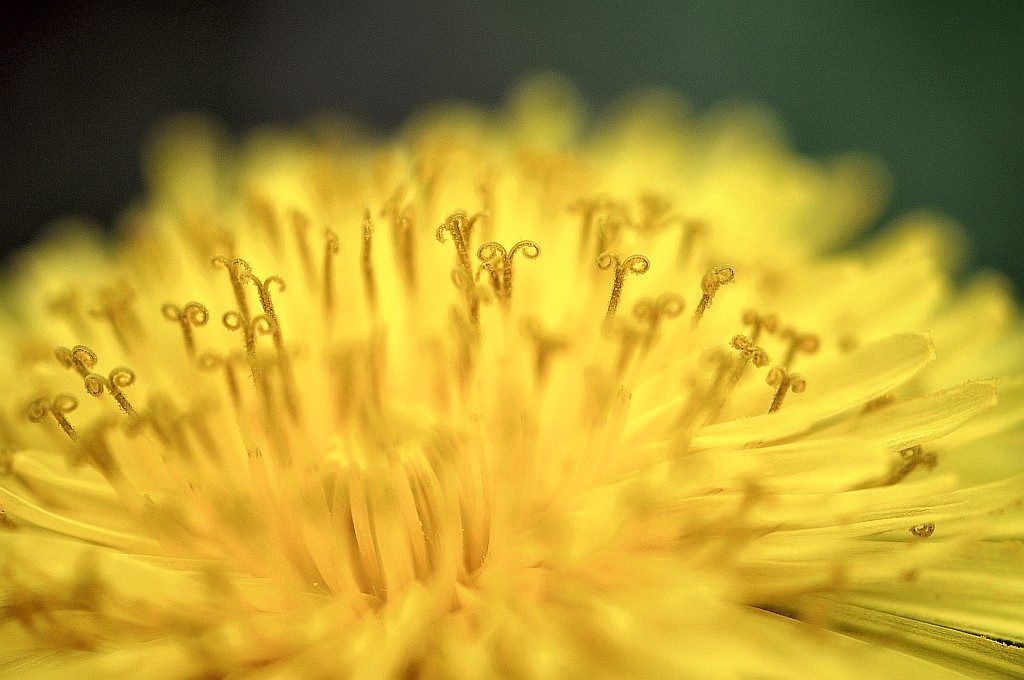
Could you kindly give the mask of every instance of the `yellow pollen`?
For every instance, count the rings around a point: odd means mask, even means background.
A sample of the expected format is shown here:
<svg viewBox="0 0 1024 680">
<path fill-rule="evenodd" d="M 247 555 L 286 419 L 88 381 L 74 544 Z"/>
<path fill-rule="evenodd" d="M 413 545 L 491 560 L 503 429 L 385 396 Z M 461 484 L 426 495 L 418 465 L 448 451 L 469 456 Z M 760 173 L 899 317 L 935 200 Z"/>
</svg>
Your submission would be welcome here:
<svg viewBox="0 0 1024 680">
<path fill-rule="evenodd" d="M 130 337 L 139 337 L 142 332 L 140 323 L 134 312 L 132 305 L 135 295 L 134 291 L 123 282 L 116 287 L 106 286 L 99 289 L 98 294 L 99 302 L 91 308 L 90 312 L 92 316 L 105 319 L 114 337 L 125 352 L 132 351 Z"/>
<path fill-rule="evenodd" d="M 473 235 L 477 225 L 480 223 L 489 224 L 491 220 L 489 211 L 483 210 L 474 214 L 466 221 L 463 229 L 464 235 L 464 239 L 467 249 L 471 249 L 471 245 L 473 240 Z"/>
<path fill-rule="evenodd" d="M 610 212 L 597 222 L 597 237 L 594 252 L 601 253 L 610 252 L 619 242 L 623 228 L 629 224 L 629 219 L 623 206 L 617 202 L 612 204 Z"/>
<path fill-rule="evenodd" d="M 804 378 L 798 374 L 790 374 L 784 367 L 776 366 L 769 371 L 766 382 L 770 385 L 777 388 L 772 402 L 769 409 L 769 413 L 777 412 L 781 407 L 787 393 L 791 392 L 796 393 L 803 393 L 806 389 L 806 382 Z"/>
<path fill-rule="evenodd" d="M 642 357 L 647 354 L 659 335 L 662 324 L 665 319 L 671 319 L 679 317 L 685 309 L 685 300 L 680 296 L 673 293 L 664 293 L 656 298 L 643 298 L 634 305 L 633 316 L 639 321 L 647 325 L 647 331 L 642 341 L 641 352 Z"/>
<path fill-rule="evenodd" d="M 496 116 L 476 110 L 422 117 L 380 146 L 341 123 L 317 124 L 312 134 L 262 134 L 238 151 L 222 151 L 216 133 L 180 130 L 153 150 L 151 197 L 133 206 L 123 247 L 74 233 L 26 256 L 2 306 L 9 402 L 0 412 L 0 676 L 205 678 L 490 677 L 540 678 L 805 676 L 937 678 L 940 663 L 982 677 L 1012 674 L 1024 659 L 1022 628 L 1005 596 L 1016 594 L 1022 495 L 1016 443 L 1024 429 L 1024 342 L 1009 294 L 986 282 L 963 292 L 948 281 L 926 224 L 875 248 L 836 249 L 875 205 L 875 181 L 850 159 L 824 165 L 794 156 L 760 117 L 671 122 L 673 104 L 661 98 L 592 126 L 550 87 Z M 860 347 L 847 354 L 842 338 L 852 330 Z M 970 381 L 978 371 L 1004 378 Z"/>
<path fill-rule="evenodd" d="M 739 352 L 739 360 L 732 376 L 730 380 L 730 384 L 734 385 L 738 382 L 748 365 L 752 365 L 758 369 L 767 365 L 769 361 L 769 357 L 767 353 L 752 340 L 749 336 L 741 335 L 735 335 L 731 342 L 731 346 Z"/>
<path fill-rule="evenodd" d="M 513 276 L 513 261 L 516 254 L 521 252 L 526 259 L 536 259 L 540 254 L 540 248 L 534 241 L 524 240 L 516 243 L 507 251 L 499 243 L 489 242 L 482 244 L 477 251 L 477 257 L 482 263 L 481 267 L 490 273 L 493 287 L 500 302 L 507 308 L 511 300 Z"/>
<path fill-rule="evenodd" d="M 595 225 L 595 219 L 600 212 L 606 209 L 610 202 L 609 198 L 605 196 L 600 196 L 596 198 L 580 199 L 569 205 L 568 210 L 575 213 L 579 213 L 581 221 L 578 240 L 579 246 L 579 256 L 581 260 L 586 260 Z"/>
<path fill-rule="evenodd" d="M 643 275 L 650 269 L 650 260 L 645 256 L 637 254 L 632 255 L 620 262 L 618 255 L 611 252 L 603 252 L 597 260 L 597 267 L 602 270 L 612 269 L 614 274 L 613 283 L 606 314 L 607 319 L 614 317 L 621 298 L 624 279 L 627 274 Z"/>
<path fill-rule="evenodd" d="M 246 274 L 251 274 L 251 267 L 245 260 L 238 258 L 230 260 L 223 256 L 215 256 L 211 261 L 214 268 L 221 267 L 227 271 L 231 287 L 235 297 L 239 313 L 246 318 L 250 316 L 250 312 L 244 286 L 244 278 Z"/>
<path fill-rule="evenodd" d="M 47 306 L 47 310 L 65 321 L 76 335 L 80 337 L 88 337 L 88 325 L 85 315 L 85 311 L 80 292 L 76 289 L 69 287 L 57 296 L 51 298 Z"/>
<path fill-rule="evenodd" d="M 610 319 L 603 329 L 606 336 L 619 336 L 619 350 L 614 372 L 615 376 L 620 377 L 625 373 L 641 344 L 649 334 L 649 329 L 624 319 Z"/>
<path fill-rule="evenodd" d="M 241 390 L 234 369 L 234 364 L 237 357 L 232 354 L 226 356 L 222 356 L 211 353 L 205 353 L 198 358 L 198 366 L 205 371 L 222 371 L 229 394 L 236 409 L 241 408 Z"/>
<path fill-rule="evenodd" d="M 179 324 L 182 331 L 186 351 L 189 357 L 194 357 L 196 351 L 193 327 L 206 325 L 209 319 L 209 311 L 203 304 L 196 302 L 189 302 L 180 308 L 172 303 L 165 303 L 161 308 L 161 312 L 168 321 Z"/>
<path fill-rule="evenodd" d="M 294 238 L 302 270 L 306 279 L 307 287 L 311 290 L 316 289 L 316 274 L 313 259 L 308 240 L 308 233 L 311 226 L 309 217 L 297 209 L 291 211 Z"/>
<path fill-rule="evenodd" d="M 465 297 L 469 322 L 475 330 L 475 334 L 479 332 L 480 316 L 480 304 L 491 302 L 493 298 L 491 290 L 485 286 L 478 283 L 477 279 L 460 268 L 454 268 L 451 272 L 451 279 L 453 284 Z"/>
<path fill-rule="evenodd" d="M 105 377 L 96 373 L 92 373 L 86 376 L 84 380 L 86 391 L 94 397 L 100 397 L 105 391 L 110 394 L 124 413 L 130 417 L 136 417 L 136 412 L 128 401 L 122 390 L 134 384 L 136 376 L 132 370 L 126 367 L 116 367 Z"/>
<path fill-rule="evenodd" d="M 729 379 L 731 374 L 735 373 L 737 368 L 735 358 L 729 354 L 725 347 L 716 347 L 705 352 L 701 360 L 702 368 L 709 371 L 711 375 L 709 379 L 702 380 L 696 375 L 691 375 L 688 380 L 689 395 L 677 419 L 679 432 L 675 438 L 676 450 L 682 450 L 687 439 L 695 428 L 699 427 L 706 418 L 716 415 L 724 405 L 729 396 L 732 385 Z"/>
<path fill-rule="evenodd" d="M 282 244 L 281 234 L 274 204 L 263 192 L 251 191 L 248 196 L 247 207 L 251 218 L 256 225 L 264 230 L 270 243 L 279 251 Z"/>
<path fill-rule="evenodd" d="M 465 213 L 459 212 L 449 216 L 445 222 L 436 229 L 435 234 L 437 241 L 441 243 L 445 243 L 445 233 L 450 234 L 455 245 L 457 262 L 462 271 L 470 278 L 472 278 L 472 264 L 470 258 L 466 233 L 468 226 L 468 221 Z"/>
<path fill-rule="evenodd" d="M 925 451 L 921 445 L 915 445 L 900 450 L 898 460 L 894 461 L 888 474 L 883 484 L 894 484 L 901 481 L 918 468 L 922 468 L 926 470 L 932 470 L 939 464 L 935 452 Z"/>
<path fill-rule="evenodd" d="M 778 316 L 774 314 L 761 314 L 754 310 L 748 309 L 743 312 L 742 319 L 743 324 L 751 328 L 749 335 L 754 342 L 758 341 L 762 332 L 774 333 L 778 330 L 779 324 Z"/>
<path fill-rule="evenodd" d="M 477 193 L 481 200 L 482 210 L 474 217 L 474 221 L 478 216 L 483 225 L 483 230 L 482 238 L 489 241 L 493 233 L 493 227 L 496 217 L 496 196 L 497 172 L 492 168 L 486 174 L 484 178 L 477 187 Z"/>
<path fill-rule="evenodd" d="M 264 314 L 251 320 L 259 326 L 253 330 L 258 334 L 266 334 L 262 322 L 258 320 L 264 315 L 269 322 L 269 330 L 275 349 L 277 357 L 276 364 L 281 373 L 285 401 L 290 414 L 294 417 L 299 416 L 299 410 L 296 379 L 289 355 L 284 343 L 281 324 L 274 307 L 272 296 L 272 290 L 275 286 L 278 293 L 286 290 L 285 281 L 279 276 L 273 275 L 261 281 L 251 273 L 247 273 L 243 277 L 245 281 L 256 287 Z M 264 367 L 260 366 L 254 375 L 264 373 Z"/>
<path fill-rule="evenodd" d="M 257 290 L 261 306 L 264 312 L 274 323 L 276 329 L 278 325 L 278 318 L 273 304 L 272 293 L 272 289 L 275 285 L 278 292 L 282 292 L 286 290 L 286 285 L 284 281 L 281 277 L 274 275 L 268 277 L 262 281 L 249 271 L 242 275 L 242 281 L 253 285 Z"/>
<path fill-rule="evenodd" d="M 735 272 L 733 268 L 728 266 L 710 268 L 702 278 L 701 283 L 702 296 L 695 310 L 691 325 L 696 326 L 712 303 L 717 292 L 721 286 L 731 283 L 735 277 Z"/>
<path fill-rule="evenodd" d="M 73 368 L 83 378 L 90 374 L 92 368 L 97 364 L 98 360 L 97 356 L 92 350 L 85 346 L 81 345 L 77 345 L 70 349 L 61 346 L 55 349 L 55 355 L 58 361 L 67 368 Z"/>
<path fill-rule="evenodd" d="M 261 335 L 270 335 L 274 332 L 275 324 L 271 318 L 263 314 L 250 318 L 244 316 L 235 309 L 224 313 L 222 320 L 224 327 L 233 331 L 239 331 L 242 335 L 243 346 L 250 366 L 251 376 L 258 388 L 263 386 L 260 368 L 257 359 L 257 337 Z"/>
<path fill-rule="evenodd" d="M 911 533 L 920 538 L 927 538 L 933 535 L 935 528 L 935 523 L 924 523 L 910 528 Z"/>
<path fill-rule="evenodd" d="M 363 215 L 363 239 L 361 257 L 361 263 L 364 291 L 368 306 L 372 316 L 376 317 L 378 313 L 378 290 L 373 266 L 372 249 L 374 228 L 369 207 L 365 207 Z"/>
<path fill-rule="evenodd" d="M 40 398 L 30 403 L 27 410 L 27 417 L 33 422 L 41 422 L 49 413 L 70 439 L 74 440 L 78 438 L 76 432 L 67 419 L 65 414 L 75 410 L 79 403 L 73 396 L 65 394 L 59 394 L 51 400 Z"/>
<path fill-rule="evenodd" d="M 798 332 L 793 327 L 788 327 L 781 330 L 779 334 L 782 339 L 788 341 L 788 345 L 781 365 L 788 370 L 792 368 L 793 362 L 798 353 L 813 354 L 819 350 L 821 345 L 820 338 L 815 334 Z"/>
<path fill-rule="evenodd" d="M 522 323 L 523 333 L 536 345 L 534 366 L 535 378 L 538 385 L 544 385 L 550 373 L 551 363 L 556 354 L 566 351 L 570 346 L 568 339 L 563 336 L 545 329 L 535 317 L 525 317 Z"/>
<path fill-rule="evenodd" d="M 684 270 L 689 264 L 696 247 L 698 240 L 707 235 L 708 231 L 706 223 L 700 220 L 689 219 L 681 223 L 679 247 L 677 253 L 677 266 Z"/>
<path fill-rule="evenodd" d="M 417 267 L 415 230 L 416 222 L 416 213 L 411 205 L 405 207 L 392 223 L 392 237 L 399 269 L 407 296 L 413 296 L 417 288 Z"/>
<path fill-rule="evenodd" d="M 329 229 L 325 233 L 323 264 L 322 295 L 324 316 L 329 320 L 329 328 L 335 312 L 335 259 L 340 250 L 340 243 L 337 233 Z"/>
<path fill-rule="evenodd" d="M 648 235 L 652 235 L 666 228 L 674 222 L 682 223 L 682 218 L 671 211 L 673 203 L 671 199 L 661 194 L 651 193 L 642 193 L 638 198 L 640 209 L 640 216 L 637 222 L 633 227 L 639 232 Z"/>
</svg>

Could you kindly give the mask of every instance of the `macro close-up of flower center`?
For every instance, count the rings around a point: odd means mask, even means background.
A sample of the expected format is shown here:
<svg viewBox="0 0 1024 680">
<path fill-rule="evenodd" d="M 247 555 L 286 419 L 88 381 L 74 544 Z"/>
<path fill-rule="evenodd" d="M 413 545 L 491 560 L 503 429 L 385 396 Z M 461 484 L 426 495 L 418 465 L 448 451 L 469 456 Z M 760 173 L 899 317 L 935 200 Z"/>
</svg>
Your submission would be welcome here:
<svg viewBox="0 0 1024 680">
<path fill-rule="evenodd" d="M 954 224 L 920 213 L 864 235 L 881 213 L 888 179 L 873 160 L 852 154 L 822 162 L 794 154 L 769 114 L 737 107 L 698 115 L 664 92 L 639 95 L 592 121 L 573 91 L 552 76 L 527 83 L 498 111 L 449 106 L 421 113 L 392 138 L 378 138 L 349 123 L 321 118 L 293 131 L 257 130 L 245 142 L 230 142 L 211 124 L 185 118 L 164 127 L 149 150 L 147 193 L 125 211 L 113 244 L 69 221 L 10 265 L 4 285 L 0 473 L 0 674 L 4 678 L 641 678 L 1024 677 L 1024 380 L 1024 332 L 1012 295 L 997 275 L 956 278 L 963 245 Z"/>
</svg>

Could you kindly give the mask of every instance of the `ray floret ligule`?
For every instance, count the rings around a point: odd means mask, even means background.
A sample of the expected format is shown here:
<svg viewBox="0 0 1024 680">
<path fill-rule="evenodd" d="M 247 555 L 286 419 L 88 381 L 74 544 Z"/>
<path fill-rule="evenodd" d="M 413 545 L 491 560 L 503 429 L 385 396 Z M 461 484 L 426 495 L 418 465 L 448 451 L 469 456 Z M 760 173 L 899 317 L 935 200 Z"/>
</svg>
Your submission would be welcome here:
<svg viewBox="0 0 1024 680">
<path fill-rule="evenodd" d="M 0 675 L 6 678 L 459 678 L 1024 677 L 1024 378 L 1024 330 L 1005 285 L 985 275 L 961 287 L 950 284 L 949 225 L 934 216 L 911 216 L 866 247 L 838 249 L 873 217 L 881 182 L 872 162 L 854 156 L 818 164 L 790 153 L 760 113 L 726 113 L 698 120 L 665 95 L 651 95 L 584 129 L 575 94 L 543 79 L 516 92 L 502 112 L 448 111 L 418 119 L 393 140 L 375 141 L 348 127 L 261 135 L 239 150 L 196 121 L 179 122 L 152 148 L 150 193 L 128 214 L 117 251 L 73 227 L 25 255 L 5 291 L 1 366 L 8 387 L 0 407 Z"/>
</svg>

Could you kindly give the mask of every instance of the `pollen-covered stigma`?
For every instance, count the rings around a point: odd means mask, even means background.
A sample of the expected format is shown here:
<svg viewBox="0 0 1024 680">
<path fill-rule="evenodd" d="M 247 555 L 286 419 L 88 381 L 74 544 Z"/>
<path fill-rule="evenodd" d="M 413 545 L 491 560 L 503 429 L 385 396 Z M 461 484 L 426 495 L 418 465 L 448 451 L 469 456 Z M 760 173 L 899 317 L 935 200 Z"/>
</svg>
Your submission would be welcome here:
<svg viewBox="0 0 1024 680">
<path fill-rule="evenodd" d="M 948 278 L 959 252 L 950 225 L 936 217 L 912 216 L 866 245 L 839 250 L 876 216 L 886 180 L 872 161 L 852 156 L 821 164 L 792 154 L 766 115 L 749 110 L 696 117 L 667 95 L 649 95 L 590 123 L 574 93 L 552 78 L 525 85 L 497 114 L 455 107 L 415 119 L 395 139 L 375 140 L 346 125 L 321 123 L 295 133 L 262 132 L 238 148 L 196 120 L 172 124 L 151 150 L 149 196 L 125 214 L 117 248 L 69 226 L 22 258 L 4 289 L 0 474 L 0 674 L 8 678 L 468 678 L 989 677 L 1024 674 L 1023 512 L 1024 333 L 1011 297 L 993 276 L 955 287 Z"/>
</svg>

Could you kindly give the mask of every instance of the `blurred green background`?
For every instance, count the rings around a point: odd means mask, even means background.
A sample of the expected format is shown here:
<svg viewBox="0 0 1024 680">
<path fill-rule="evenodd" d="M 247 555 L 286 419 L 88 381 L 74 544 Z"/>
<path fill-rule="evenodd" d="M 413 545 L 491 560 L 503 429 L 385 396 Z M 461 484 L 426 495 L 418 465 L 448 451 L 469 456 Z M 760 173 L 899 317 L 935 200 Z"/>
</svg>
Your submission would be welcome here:
<svg viewBox="0 0 1024 680">
<path fill-rule="evenodd" d="M 973 240 L 972 265 L 1000 269 L 1024 290 L 1024 264 L 1019 243 L 1024 221 L 1024 68 L 1023 3 L 863 2 L 854 3 L 758 2 L 480 3 L 458 0 L 435 5 L 399 3 L 121 3 L 101 1 L 86 3 L 20 2 L 7 7 L 0 54 L 2 96 L 0 155 L 0 227 L 5 253 L 24 244 L 51 220 L 72 212 L 108 223 L 143 187 L 138 157 L 148 130 L 171 114 L 198 111 L 220 120 L 235 134 L 261 123 L 295 123 L 325 109 L 351 113 L 384 133 L 425 103 L 454 99 L 494 105 L 521 76 L 542 70 L 557 70 L 576 82 L 596 109 L 639 87 L 658 86 L 676 89 L 701 109 L 732 101 L 754 101 L 778 112 L 798 150 L 820 157 L 852 150 L 874 153 L 890 167 L 895 184 L 889 215 L 924 206 L 947 213 L 966 226 Z"/>
</svg>

